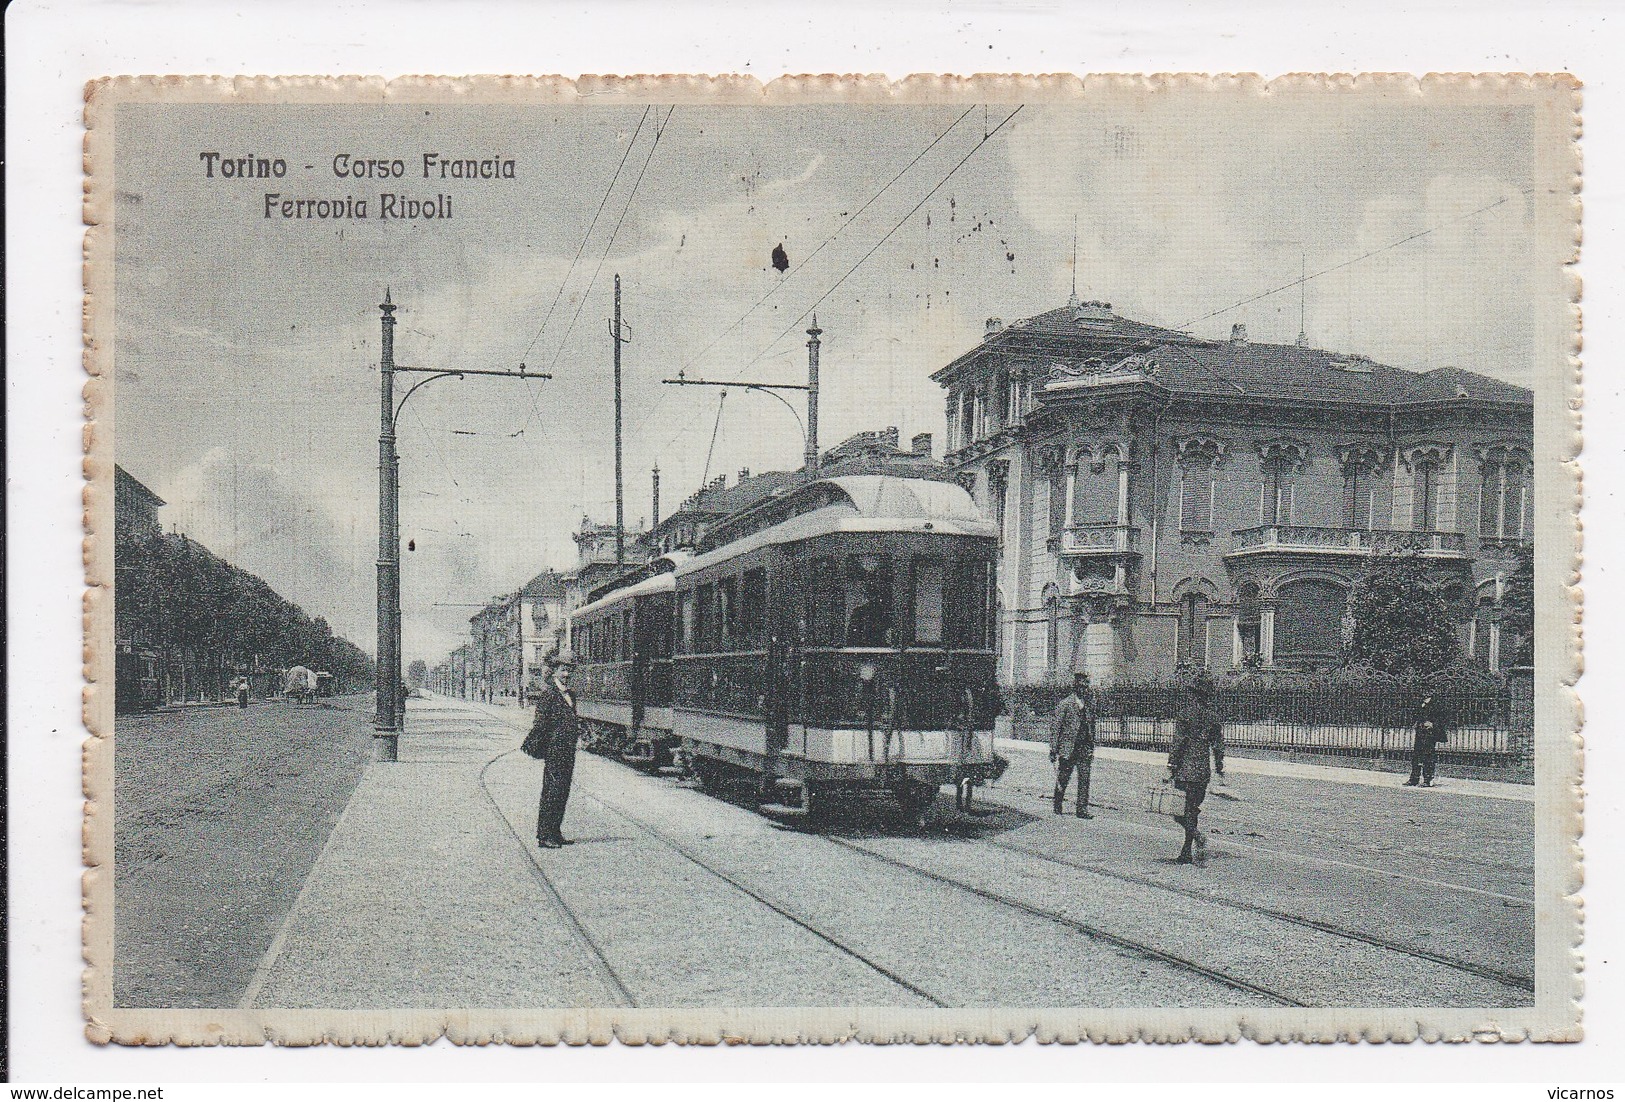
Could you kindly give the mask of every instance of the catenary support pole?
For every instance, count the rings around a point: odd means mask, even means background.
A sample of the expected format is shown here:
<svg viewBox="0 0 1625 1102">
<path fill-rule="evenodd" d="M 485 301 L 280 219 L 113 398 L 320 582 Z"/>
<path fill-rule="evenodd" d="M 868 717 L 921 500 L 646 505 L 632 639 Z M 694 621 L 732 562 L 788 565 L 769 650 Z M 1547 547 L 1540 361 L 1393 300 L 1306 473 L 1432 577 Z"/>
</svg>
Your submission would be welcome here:
<svg viewBox="0 0 1625 1102">
<path fill-rule="evenodd" d="M 808 373 L 808 398 L 804 465 L 808 477 L 817 477 L 819 464 L 818 428 L 820 337 L 822 330 L 818 327 L 816 313 L 812 320 L 812 326 L 806 331 L 810 338 L 808 345 L 809 352 Z"/>
<path fill-rule="evenodd" d="M 377 656 L 375 682 L 375 759 L 387 763 L 397 760 L 401 718 L 399 714 L 399 556 L 396 484 L 398 473 L 394 425 L 393 360 L 394 307 L 388 289 L 381 307 L 381 322 L 379 474 L 379 542 L 377 562 Z"/>
</svg>

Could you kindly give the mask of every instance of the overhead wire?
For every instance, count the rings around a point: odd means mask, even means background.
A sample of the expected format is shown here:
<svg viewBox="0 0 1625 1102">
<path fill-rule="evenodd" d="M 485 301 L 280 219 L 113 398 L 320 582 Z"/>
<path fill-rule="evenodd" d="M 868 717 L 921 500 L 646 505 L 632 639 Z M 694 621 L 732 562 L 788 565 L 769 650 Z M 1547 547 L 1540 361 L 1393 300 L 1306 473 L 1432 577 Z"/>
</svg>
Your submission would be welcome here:
<svg viewBox="0 0 1625 1102">
<path fill-rule="evenodd" d="M 1173 327 L 1181 330 L 1306 283 L 1321 276 L 1338 271 L 1431 234 L 1450 225 L 1470 219 L 1511 201 L 1512 196 L 1505 196 L 1500 199 L 1471 211 L 1447 220 L 1370 251 L 1291 281 Z M 1527 195 L 1530 189 L 1523 189 L 1523 194 Z"/>
<path fill-rule="evenodd" d="M 588 299 L 621 227 L 646 173 L 675 108 L 672 104 L 665 118 L 655 131 L 655 136 L 641 169 L 622 207 L 621 213 L 611 234 L 588 286 L 578 302 L 576 310 L 554 357 L 550 371 L 557 367 L 571 334 Z"/>
<path fill-rule="evenodd" d="M 974 104 L 945 128 L 885 184 L 868 199 L 808 255 L 795 265 L 754 304 L 684 365 L 682 371 L 693 366 L 780 290 L 800 271 L 817 256 L 936 146 L 961 122 L 974 111 Z"/>
<path fill-rule="evenodd" d="M 778 342 L 795 329 L 840 287 L 916 213 L 980 150 L 1022 110 L 1023 105 L 1018 105 L 1013 111 L 987 133 L 985 137 L 956 162 L 935 186 L 891 227 L 875 244 L 816 300 L 735 374 L 730 378 L 736 378 L 766 356 Z"/>
<path fill-rule="evenodd" d="M 653 105 L 646 105 L 643 113 L 591 220 L 589 226 L 576 251 L 541 324 L 520 358 L 522 370 L 531 352 L 542 336 L 565 290 L 611 196 L 630 155 L 636 144 Z M 536 391 L 532 390 L 530 412 L 525 423 L 516 432 L 509 434 L 511 439 L 524 435 L 539 414 Z"/>
<path fill-rule="evenodd" d="M 906 213 L 854 264 L 811 305 L 743 367 L 731 375 L 729 379 L 738 379 L 744 372 L 767 356 L 778 343 L 804 320 L 836 290 L 942 188 L 976 152 L 982 148 L 1019 113 L 1024 105 L 1019 105 L 1007 116 L 989 131 L 984 124 L 984 137 L 953 165 L 943 177 Z M 966 116 L 961 114 L 931 145 L 936 144 Z M 689 428 L 684 425 L 667 441 L 662 450 L 668 447 Z M 909 166 L 917 162 L 932 147 L 928 146 Z M 973 104 L 966 114 L 975 109 Z M 875 197 L 887 190 L 883 188 Z"/>
</svg>

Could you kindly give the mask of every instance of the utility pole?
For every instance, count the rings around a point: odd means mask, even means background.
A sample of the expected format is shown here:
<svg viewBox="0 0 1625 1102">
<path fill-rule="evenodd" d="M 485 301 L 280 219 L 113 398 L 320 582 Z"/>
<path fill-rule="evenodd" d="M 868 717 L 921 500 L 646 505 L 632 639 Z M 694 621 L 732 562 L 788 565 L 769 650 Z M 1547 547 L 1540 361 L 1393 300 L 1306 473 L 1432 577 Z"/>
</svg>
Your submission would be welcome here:
<svg viewBox="0 0 1625 1102">
<path fill-rule="evenodd" d="M 401 624 L 398 455 L 396 448 L 396 428 L 403 406 L 420 387 L 440 379 L 478 376 L 545 380 L 553 378 L 549 373 L 529 372 L 522 363 L 518 371 L 464 368 L 448 370 L 400 365 L 394 363 L 394 306 L 388 289 L 380 308 L 382 316 L 379 463 L 379 544 L 377 564 L 377 660 L 375 684 L 375 760 L 382 762 L 398 761 L 398 741 L 402 729 Z M 394 399 L 394 375 L 401 372 L 421 374 L 426 377 L 413 384 L 397 403 Z"/>
<path fill-rule="evenodd" d="M 819 365 L 821 331 L 814 313 L 811 327 L 806 331 L 809 335 L 808 396 L 804 466 L 810 478 L 816 477 L 820 458 L 818 443 Z"/>
<path fill-rule="evenodd" d="M 622 336 L 621 303 L 621 278 L 617 272 L 614 279 L 614 314 L 611 331 L 613 347 L 614 401 L 614 438 L 616 514 L 616 563 L 618 572 L 625 569 L 625 543 L 622 447 L 622 359 L 621 346 L 627 339 Z"/>
<path fill-rule="evenodd" d="M 814 315 L 812 327 L 806 330 L 810 337 L 809 344 L 808 384 L 771 383 L 747 381 L 720 381 L 688 378 L 680 369 L 677 379 L 664 379 L 662 384 L 684 386 L 691 385 L 746 389 L 767 393 L 784 405 L 795 418 L 804 439 L 804 471 L 809 479 L 816 478 L 819 464 L 819 454 L 817 436 L 817 422 L 819 398 L 819 356 L 821 331 Z M 777 391 L 805 391 L 807 395 L 807 414 L 805 423 L 794 407 Z"/>
<path fill-rule="evenodd" d="M 652 506 L 650 527 L 651 531 L 659 526 L 660 520 L 660 471 L 657 461 L 652 469 Z"/>
</svg>

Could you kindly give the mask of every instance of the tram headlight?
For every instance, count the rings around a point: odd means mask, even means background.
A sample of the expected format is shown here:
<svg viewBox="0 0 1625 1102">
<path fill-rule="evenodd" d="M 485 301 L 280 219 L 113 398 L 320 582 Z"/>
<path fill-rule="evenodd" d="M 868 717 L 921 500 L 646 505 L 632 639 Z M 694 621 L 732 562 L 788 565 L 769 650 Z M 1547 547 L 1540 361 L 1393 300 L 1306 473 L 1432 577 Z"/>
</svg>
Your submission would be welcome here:
<svg viewBox="0 0 1625 1102">
<path fill-rule="evenodd" d="M 877 668 L 875 664 L 871 662 L 864 662 L 860 667 L 858 672 L 861 681 L 866 684 L 874 682 L 877 672 Z"/>
</svg>

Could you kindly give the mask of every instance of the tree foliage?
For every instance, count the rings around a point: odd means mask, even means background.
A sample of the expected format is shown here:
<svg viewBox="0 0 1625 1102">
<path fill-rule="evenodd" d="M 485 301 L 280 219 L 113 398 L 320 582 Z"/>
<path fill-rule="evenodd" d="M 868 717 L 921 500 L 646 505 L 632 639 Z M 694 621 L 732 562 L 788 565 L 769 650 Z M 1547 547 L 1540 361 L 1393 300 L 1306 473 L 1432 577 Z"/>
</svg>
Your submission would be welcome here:
<svg viewBox="0 0 1625 1102">
<path fill-rule="evenodd" d="M 1390 674 L 1429 674 L 1449 667 L 1459 659 L 1456 618 L 1444 591 L 1444 583 L 1430 575 L 1426 560 L 1411 552 L 1373 554 L 1365 574 L 1356 581 L 1349 600 L 1345 662 Z"/>
<path fill-rule="evenodd" d="M 192 676 L 204 685 L 223 685 L 226 678 L 239 671 L 285 668 L 296 664 L 333 673 L 337 691 L 361 691 L 372 679 L 373 661 L 356 644 L 333 634 L 324 617 L 309 617 L 300 607 L 282 598 L 260 578 L 230 564 L 187 537 L 150 530 L 119 527 L 115 539 L 115 631 L 118 638 L 157 651 L 167 663 L 184 665 Z"/>
<path fill-rule="evenodd" d="M 1534 554 L 1532 545 L 1523 545 L 1518 549 L 1516 566 L 1506 579 L 1502 595 L 1502 647 L 1512 646 L 1509 665 L 1528 666 L 1533 664 L 1535 609 L 1534 568 Z"/>
</svg>

